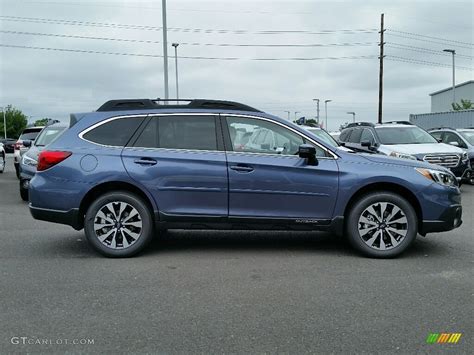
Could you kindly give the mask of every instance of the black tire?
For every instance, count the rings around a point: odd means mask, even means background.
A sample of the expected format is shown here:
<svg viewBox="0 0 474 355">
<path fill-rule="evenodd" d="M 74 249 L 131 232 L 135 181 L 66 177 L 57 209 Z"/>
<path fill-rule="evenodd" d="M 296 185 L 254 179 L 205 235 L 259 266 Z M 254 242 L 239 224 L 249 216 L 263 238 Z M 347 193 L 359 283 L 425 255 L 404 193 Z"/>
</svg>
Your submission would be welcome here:
<svg viewBox="0 0 474 355">
<path fill-rule="evenodd" d="M 151 212 L 146 203 L 139 197 L 134 194 L 124 191 L 117 191 L 104 194 L 96 199 L 89 207 L 85 215 L 84 228 L 86 237 L 92 247 L 101 254 L 108 257 L 130 257 L 135 255 L 142 251 L 152 239 L 154 232 L 154 224 Z M 114 203 L 114 209 L 120 209 L 120 202 L 130 206 L 138 212 L 141 224 L 139 235 L 136 239 L 131 241 L 129 246 L 125 247 L 125 243 L 122 238 L 125 234 L 126 228 L 120 229 L 124 231 L 122 235 L 118 235 L 114 242 L 118 245 L 122 245 L 122 247 L 113 248 L 114 235 L 110 241 L 111 245 L 106 245 L 109 238 L 106 238 L 105 243 L 101 242 L 94 229 L 94 223 L 96 222 L 99 211 L 104 211 L 105 205 L 110 203 Z M 111 231 L 106 228 L 115 229 L 116 227 L 106 227 L 105 231 Z M 127 218 L 122 218 L 119 222 L 125 222 Z M 127 234 L 129 238 L 132 235 Z M 112 219 L 117 220 L 114 216 Z M 100 234 L 103 230 L 98 232 Z M 127 244 L 129 240 L 127 237 Z"/>
<path fill-rule="evenodd" d="M 24 181 L 25 180 L 20 180 L 19 188 L 20 192 L 21 199 L 24 201 L 28 201 L 29 199 L 29 191 L 23 187 Z"/>
<path fill-rule="evenodd" d="M 0 173 L 3 173 L 4 171 L 6 162 L 5 155 L 3 155 L 2 158 L 3 162 L 3 166 L 1 170 L 0 169 Z"/>
<path fill-rule="evenodd" d="M 20 175 L 19 166 L 18 164 L 14 164 L 15 168 L 16 176 L 19 180 L 20 179 Z"/>
<path fill-rule="evenodd" d="M 379 191 L 370 193 L 363 196 L 353 205 L 347 216 L 346 233 L 351 244 L 356 250 L 367 256 L 377 258 L 391 258 L 399 255 L 405 251 L 412 243 L 416 238 L 418 231 L 418 221 L 416 213 L 412 205 L 404 198 L 394 193 L 385 191 Z M 378 220 L 370 221 L 372 224 L 359 223 L 361 219 L 372 214 L 366 211 L 372 206 L 378 217 L 384 216 L 379 223 Z M 394 232 L 394 228 L 398 228 L 403 233 L 399 234 Z M 400 221 L 398 220 L 407 221 L 402 223 L 388 222 L 389 221 Z M 385 214 L 380 213 L 384 205 L 385 207 Z M 393 213 L 398 210 L 391 206 L 397 206 L 401 211 Z M 361 236 L 365 230 L 372 229 Z M 375 233 L 380 233 L 376 236 L 375 237 Z"/>
</svg>

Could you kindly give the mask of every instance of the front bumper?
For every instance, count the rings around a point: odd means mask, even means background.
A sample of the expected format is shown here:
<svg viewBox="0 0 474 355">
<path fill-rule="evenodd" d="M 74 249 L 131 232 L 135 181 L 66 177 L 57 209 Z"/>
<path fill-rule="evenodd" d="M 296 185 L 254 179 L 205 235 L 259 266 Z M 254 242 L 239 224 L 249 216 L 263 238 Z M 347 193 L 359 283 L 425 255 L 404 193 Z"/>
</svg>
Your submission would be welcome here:
<svg viewBox="0 0 474 355">
<path fill-rule="evenodd" d="M 64 211 L 49 209 L 35 207 L 34 208 L 30 202 L 29 206 L 30 212 L 33 218 L 40 220 L 56 223 L 69 225 L 77 230 L 83 229 L 83 225 L 79 216 L 79 209 L 72 209 L 68 211 Z"/>
<path fill-rule="evenodd" d="M 428 233 L 432 233 L 448 231 L 459 227 L 462 223 L 462 206 L 459 204 L 455 204 L 446 209 L 437 220 L 423 220 L 420 230 L 420 235 L 425 235 Z"/>
</svg>

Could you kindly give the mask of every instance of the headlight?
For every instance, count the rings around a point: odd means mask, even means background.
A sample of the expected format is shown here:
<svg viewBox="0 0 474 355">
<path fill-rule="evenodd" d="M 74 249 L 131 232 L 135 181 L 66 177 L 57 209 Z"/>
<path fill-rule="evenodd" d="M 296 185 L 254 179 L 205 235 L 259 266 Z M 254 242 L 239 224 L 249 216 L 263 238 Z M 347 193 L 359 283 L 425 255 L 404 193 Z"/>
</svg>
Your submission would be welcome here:
<svg viewBox="0 0 474 355">
<path fill-rule="evenodd" d="M 423 168 L 415 168 L 415 170 L 428 179 L 445 186 L 455 187 L 458 186 L 457 180 L 455 176 L 451 173 L 443 171 Z"/>
<path fill-rule="evenodd" d="M 416 160 L 418 159 L 414 156 L 407 154 L 395 152 L 391 152 L 390 155 L 390 156 L 400 158 L 407 159 Z"/>
<path fill-rule="evenodd" d="M 30 157 L 26 154 L 24 154 L 22 160 L 22 164 L 34 167 L 38 166 L 37 165 L 37 160 L 34 159 Z"/>
<path fill-rule="evenodd" d="M 465 163 L 468 161 L 468 153 L 466 152 L 464 152 L 461 157 L 462 162 Z"/>
</svg>

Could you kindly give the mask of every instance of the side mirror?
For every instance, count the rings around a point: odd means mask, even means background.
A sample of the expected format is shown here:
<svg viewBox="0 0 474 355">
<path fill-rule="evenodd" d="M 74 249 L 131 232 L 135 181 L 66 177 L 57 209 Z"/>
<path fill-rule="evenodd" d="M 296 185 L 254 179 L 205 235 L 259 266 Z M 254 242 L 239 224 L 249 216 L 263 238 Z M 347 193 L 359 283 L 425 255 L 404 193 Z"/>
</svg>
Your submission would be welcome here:
<svg viewBox="0 0 474 355">
<path fill-rule="evenodd" d="M 314 146 L 307 144 L 303 144 L 299 146 L 298 153 L 299 157 L 302 158 L 307 159 L 308 166 L 309 165 L 317 165 L 316 153 L 316 149 Z"/>
<path fill-rule="evenodd" d="M 459 147 L 459 143 L 456 141 L 452 141 L 447 144 L 454 146 Z"/>
<path fill-rule="evenodd" d="M 32 143 L 32 141 L 30 140 L 25 140 L 22 142 L 23 146 L 28 148 L 31 147 Z"/>
<path fill-rule="evenodd" d="M 370 148 L 372 145 L 372 143 L 370 141 L 366 140 L 365 140 L 361 142 L 361 146 L 364 147 Z"/>
</svg>

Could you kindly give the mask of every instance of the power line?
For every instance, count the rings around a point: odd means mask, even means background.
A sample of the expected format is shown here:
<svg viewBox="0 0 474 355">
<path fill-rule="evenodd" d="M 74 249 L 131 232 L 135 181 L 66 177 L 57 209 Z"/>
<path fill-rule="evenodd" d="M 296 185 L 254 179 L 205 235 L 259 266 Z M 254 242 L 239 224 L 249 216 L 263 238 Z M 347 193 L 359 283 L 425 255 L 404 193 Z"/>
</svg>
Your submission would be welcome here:
<svg viewBox="0 0 474 355">
<path fill-rule="evenodd" d="M 387 60 L 416 64 L 432 66 L 451 68 L 452 67 L 451 65 L 437 62 L 435 62 L 420 60 L 413 58 L 409 58 L 401 57 L 397 56 L 387 55 Z M 474 69 L 469 67 L 456 66 L 456 69 L 463 70 L 471 71 Z"/>
<path fill-rule="evenodd" d="M 440 50 L 436 50 L 425 48 L 412 46 L 404 45 L 396 43 L 388 42 L 386 45 L 389 47 L 396 49 L 412 51 L 422 53 L 436 55 L 446 57 L 451 57 L 451 54 L 447 54 L 443 52 Z M 456 56 L 460 58 L 467 59 L 471 60 L 474 56 L 464 55 L 456 53 Z"/>
<path fill-rule="evenodd" d="M 377 31 L 373 29 L 348 29 L 326 30 L 313 31 L 309 30 L 263 30 L 257 31 L 241 30 L 219 29 L 191 28 L 175 27 L 169 27 L 168 32 L 201 33 L 234 34 L 276 35 L 285 34 L 312 34 L 351 34 L 372 33 Z M 0 20 L 8 21 L 40 23 L 55 24 L 81 26 L 104 27 L 139 30 L 162 31 L 161 27 L 130 24 L 109 23 L 71 20 L 53 19 L 29 17 L 7 16 L 0 16 Z"/>
<path fill-rule="evenodd" d="M 425 38 L 438 40 L 448 42 L 456 43 L 464 45 L 474 46 L 474 43 L 460 41 L 443 38 L 432 36 L 424 35 L 410 32 L 394 30 L 392 29 L 388 29 L 388 31 L 402 34 L 404 35 L 413 36 Z"/>
<path fill-rule="evenodd" d="M 360 42 L 330 43 L 322 44 L 324 43 L 302 44 L 255 44 L 233 43 L 211 43 L 189 42 L 180 42 L 180 45 L 201 46 L 233 47 L 299 47 L 303 48 L 310 47 L 337 47 L 360 46 L 369 46 L 377 44 L 376 42 Z M 106 37 L 81 36 L 77 35 L 54 34 L 48 33 L 32 32 L 0 30 L 0 33 L 19 35 L 41 36 L 78 39 L 112 41 L 124 42 L 143 43 L 154 44 L 161 43 L 160 41 L 148 40 L 130 39 Z"/>
<path fill-rule="evenodd" d="M 234 61 L 238 60 L 261 61 L 306 61 L 329 60 L 356 59 L 372 59 L 377 57 L 375 56 L 365 55 L 367 56 L 352 56 L 330 57 L 301 57 L 279 58 L 252 58 L 230 57 L 215 57 L 193 56 L 179 56 L 180 59 L 212 60 Z M 43 47 L 19 45 L 1 44 L 0 42 L 0 47 L 15 48 L 24 49 L 45 50 L 49 51 L 72 52 L 76 53 L 99 54 L 109 55 L 142 57 L 161 58 L 164 56 L 156 54 L 141 54 L 135 53 L 115 52 L 99 51 L 91 50 L 69 49 L 61 48 Z"/>
<path fill-rule="evenodd" d="M 388 33 L 389 36 L 395 36 L 395 37 L 407 39 L 414 40 L 431 43 L 445 45 L 445 46 L 448 45 L 460 48 L 468 49 L 472 50 L 473 49 L 469 46 L 462 45 L 460 44 L 443 42 L 437 41 L 421 38 L 412 37 L 401 35 L 400 35 L 393 33 Z"/>
</svg>

